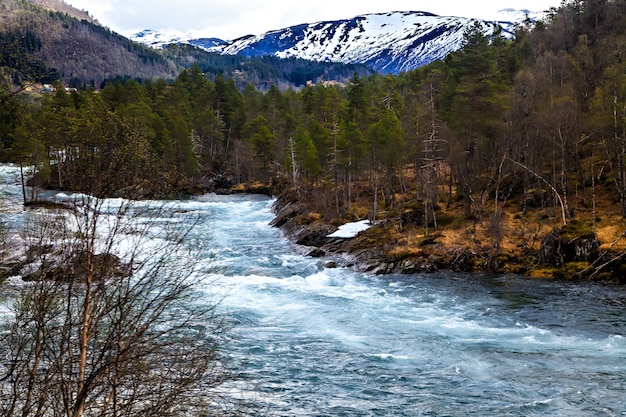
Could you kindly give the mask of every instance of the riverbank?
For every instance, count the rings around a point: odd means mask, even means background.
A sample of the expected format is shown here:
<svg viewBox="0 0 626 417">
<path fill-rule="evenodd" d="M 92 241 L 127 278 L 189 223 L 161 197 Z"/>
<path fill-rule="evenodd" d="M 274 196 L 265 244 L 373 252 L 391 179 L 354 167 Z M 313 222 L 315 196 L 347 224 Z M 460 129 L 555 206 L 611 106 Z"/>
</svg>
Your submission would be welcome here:
<svg viewBox="0 0 626 417">
<path fill-rule="evenodd" d="M 622 219 L 604 220 L 604 225 L 591 225 L 582 220 L 572 220 L 565 226 L 556 226 L 539 213 L 528 214 L 523 218 L 511 210 L 503 210 L 501 223 L 494 225 L 492 219 L 467 219 L 459 214 L 460 207 L 440 208 L 438 226 L 425 227 L 420 219 L 419 209 L 408 205 L 394 216 L 379 219 L 369 228 L 350 238 L 329 237 L 343 222 L 339 220 L 328 220 L 303 199 L 288 190 L 278 195 L 273 208 L 276 216 L 271 225 L 281 229 L 291 241 L 307 248 L 309 256 L 329 258 L 329 265 L 340 264 L 358 271 L 380 274 L 410 274 L 446 270 L 472 272 L 510 273 L 532 277 L 582 281 L 587 280 L 626 285 L 626 255 L 620 227 L 624 227 Z"/>
<path fill-rule="evenodd" d="M 522 215 L 514 204 L 503 205 L 499 222 L 495 224 L 488 212 L 481 217 L 465 218 L 461 202 L 437 206 L 436 224 L 425 225 L 420 205 L 404 204 L 399 208 L 383 212 L 370 227 L 352 237 L 330 237 L 342 224 L 365 221 L 369 201 L 361 201 L 361 207 L 353 207 L 350 215 L 343 218 L 334 218 L 321 212 L 314 199 L 300 197 L 292 190 L 259 183 L 210 190 L 223 194 L 246 193 L 274 195 L 276 200 L 273 208 L 275 215 L 272 225 L 281 229 L 288 239 L 305 248 L 309 256 L 326 258 L 328 266 L 339 265 L 374 274 L 410 274 L 448 270 L 464 272 L 489 272 L 582 281 L 589 280 L 626 285 L 626 224 L 620 215 L 611 212 L 612 204 L 598 205 L 592 220 L 583 220 L 590 215 L 580 211 L 576 219 L 563 226 L 540 210 L 528 211 Z M 14 256 L 15 248 L 23 246 L 15 241 L 5 241 L 0 255 L 4 276 L 21 263 Z"/>
</svg>

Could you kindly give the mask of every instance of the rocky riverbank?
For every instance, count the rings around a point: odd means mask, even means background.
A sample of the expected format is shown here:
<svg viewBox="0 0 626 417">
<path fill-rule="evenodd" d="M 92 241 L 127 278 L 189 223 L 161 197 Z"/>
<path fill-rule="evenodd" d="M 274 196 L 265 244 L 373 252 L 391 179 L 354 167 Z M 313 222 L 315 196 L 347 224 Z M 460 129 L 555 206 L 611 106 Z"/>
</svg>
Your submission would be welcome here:
<svg viewBox="0 0 626 417">
<path fill-rule="evenodd" d="M 397 219 L 379 221 L 369 229 L 349 238 L 334 238 L 328 236 L 338 230 L 338 225 L 326 221 L 293 195 L 283 194 L 277 198 L 273 208 L 276 216 L 271 224 L 279 228 L 293 242 L 304 247 L 309 256 L 328 258 L 327 265 L 342 265 L 359 271 L 377 274 L 404 274 L 425 273 L 443 270 L 474 272 L 510 273 L 540 278 L 550 278 L 570 280 L 591 280 L 626 285 L 626 253 L 602 249 L 596 235 L 574 222 L 564 228 L 554 230 L 542 239 L 537 249 L 530 249 L 518 244 L 519 250 L 503 250 L 495 252 L 489 246 L 471 245 L 460 243 L 451 244 L 440 237 L 447 232 L 435 232 L 428 238 L 422 238 L 419 244 L 409 250 L 399 250 L 400 242 L 408 238 L 398 232 Z"/>
<path fill-rule="evenodd" d="M 339 230 L 337 226 L 311 215 L 309 208 L 303 203 L 283 194 L 277 199 L 273 208 L 276 216 L 270 225 L 280 228 L 287 237 L 296 244 L 307 248 L 307 255 L 314 257 L 327 257 L 330 265 L 339 264 L 363 272 L 378 274 L 389 274 L 393 273 L 408 274 L 441 270 L 450 270 L 470 272 L 480 270 L 475 267 L 478 258 L 477 254 L 459 247 L 447 248 L 441 245 L 434 244 L 418 253 L 407 256 L 392 256 L 389 252 L 391 242 L 380 241 L 375 237 L 388 226 L 382 222 L 354 237 L 346 238 L 328 236 Z"/>
<path fill-rule="evenodd" d="M 600 242 L 597 234 L 581 221 L 572 221 L 567 226 L 551 229 L 534 239 L 538 242 L 535 246 L 521 240 L 515 233 L 505 230 L 508 235 L 508 244 L 495 249 L 488 241 L 491 237 L 489 228 L 466 224 L 459 226 L 460 221 L 450 220 L 450 213 L 440 214 L 441 224 L 447 215 L 450 224 L 431 229 L 429 234 L 424 234 L 419 215 L 414 208 L 403 211 L 399 216 L 379 220 L 366 230 L 349 237 L 331 237 L 347 219 L 330 221 L 310 207 L 305 199 L 299 198 L 293 193 L 283 191 L 279 193 L 273 208 L 276 215 L 271 225 L 281 229 L 290 240 L 303 248 L 309 256 L 325 258 L 328 267 L 341 265 L 360 271 L 375 274 L 406 274 L 423 273 L 445 270 L 476 272 L 510 273 L 535 277 L 574 280 L 593 280 L 626 285 L 626 252 L 617 244 L 626 234 Z M 0 248 L 0 278 L 12 275 L 17 268 L 24 264 L 25 244 L 18 235 L 4 240 Z M 250 188 L 244 189 L 233 188 L 230 192 L 262 192 L 267 194 L 267 188 Z"/>
</svg>

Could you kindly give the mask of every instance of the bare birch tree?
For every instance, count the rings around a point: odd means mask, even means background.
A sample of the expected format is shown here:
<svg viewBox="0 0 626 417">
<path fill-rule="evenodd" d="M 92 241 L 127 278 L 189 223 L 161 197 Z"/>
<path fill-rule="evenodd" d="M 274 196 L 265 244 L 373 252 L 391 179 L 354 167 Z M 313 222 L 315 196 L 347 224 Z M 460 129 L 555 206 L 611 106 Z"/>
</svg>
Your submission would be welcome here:
<svg viewBox="0 0 626 417">
<path fill-rule="evenodd" d="M 20 289 L 8 318 L 4 322 L 0 339 L 0 415 L 5 417 L 160 416 L 230 415 L 238 413 L 241 409 L 221 396 L 217 388 L 233 377 L 225 366 L 219 346 L 226 329 L 225 323 L 216 312 L 217 302 L 201 303 L 202 289 L 189 236 L 190 229 L 182 230 L 171 227 L 171 222 L 157 220 L 177 215 L 160 207 L 147 215 L 138 205 L 125 202 L 115 206 L 88 197 L 67 211 L 41 212 L 33 232 L 29 235 L 31 272 L 23 275 L 27 283 Z"/>
</svg>

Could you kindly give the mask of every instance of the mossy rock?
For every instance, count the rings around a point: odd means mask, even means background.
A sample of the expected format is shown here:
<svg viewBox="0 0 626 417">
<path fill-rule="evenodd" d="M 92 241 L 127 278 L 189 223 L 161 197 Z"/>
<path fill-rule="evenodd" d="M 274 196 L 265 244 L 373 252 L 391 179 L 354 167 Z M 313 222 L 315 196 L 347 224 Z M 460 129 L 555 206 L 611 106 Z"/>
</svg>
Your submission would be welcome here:
<svg viewBox="0 0 626 417">
<path fill-rule="evenodd" d="M 437 243 L 437 238 L 441 237 L 441 235 L 432 235 L 428 237 L 426 237 L 420 241 L 418 245 L 421 247 L 426 246 L 433 245 Z"/>
<path fill-rule="evenodd" d="M 577 262 L 587 262 L 592 261 L 597 258 L 600 244 L 593 230 L 585 223 L 578 221 L 574 221 L 558 230 L 555 230 L 543 241 L 540 253 L 540 262 L 556 266 L 561 267 L 568 263 Z"/>
<path fill-rule="evenodd" d="M 527 275 L 529 272 L 529 270 L 527 266 L 518 264 L 505 264 L 501 271 L 507 274 L 523 275 Z"/>
<path fill-rule="evenodd" d="M 552 266 L 548 265 L 541 265 L 537 267 L 536 267 L 529 271 L 528 275 L 533 278 L 552 278 L 555 276 L 555 272 L 556 268 Z"/>
<path fill-rule="evenodd" d="M 50 210 L 68 210 L 72 211 L 76 208 L 69 204 L 55 202 L 51 201 L 43 200 L 37 200 L 35 201 L 28 201 L 24 203 L 24 206 L 28 208 L 35 209 L 40 208 Z"/>
<path fill-rule="evenodd" d="M 337 230 L 337 227 L 323 222 L 314 222 L 310 224 L 300 225 L 292 232 L 292 239 L 299 245 L 314 247 L 320 247 L 327 243 L 327 236 Z"/>
<path fill-rule="evenodd" d="M 584 278 L 583 273 L 588 266 L 589 266 L 589 262 L 569 262 L 554 271 L 554 277 L 557 278 L 567 280 L 579 280 Z"/>
<path fill-rule="evenodd" d="M 414 225 L 419 226 L 423 226 L 424 224 L 425 217 L 423 208 L 419 207 L 412 208 L 406 209 L 400 214 L 400 219 L 403 226 Z"/>
<path fill-rule="evenodd" d="M 577 239 L 595 239 L 596 236 L 590 224 L 579 220 L 575 220 L 562 227 L 560 233 L 562 241 L 566 242 L 571 241 Z"/>
<path fill-rule="evenodd" d="M 125 278 L 131 276 L 132 270 L 130 265 L 122 262 L 116 255 L 108 253 L 96 254 L 91 254 L 92 270 L 88 270 L 88 252 L 82 252 L 73 255 L 70 259 L 67 259 L 55 266 L 51 266 L 47 268 L 40 267 L 35 273 L 29 274 L 23 277 L 24 281 L 39 281 L 43 280 L 47 281 L 64 282 L 86 282 L 89 275 L 95 282 L 118 278 Z"/>
<path fill-rule="evenodd" d="M 455 229 L 462 227 L 464 223 L 464 219 L 461 217 L 455 217 L 448 213 L 438 213 L 436 216 L 437 227 L 448 227 Z"/>
</svg>

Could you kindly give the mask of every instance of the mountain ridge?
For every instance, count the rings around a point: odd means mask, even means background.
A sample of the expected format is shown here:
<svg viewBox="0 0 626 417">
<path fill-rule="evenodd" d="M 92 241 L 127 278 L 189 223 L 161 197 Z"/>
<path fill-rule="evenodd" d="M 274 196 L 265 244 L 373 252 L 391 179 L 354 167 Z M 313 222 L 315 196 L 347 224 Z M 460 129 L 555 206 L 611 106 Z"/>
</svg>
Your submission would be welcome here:
<svg viewBox="0 0 626 417">
<path fill-rule="evenodd" d="M 228 41 L 210 37 L 200 38 L 190 32 L 186 34 L 180 32 L 168 34 L 153 30 L 147 30 L 129 35 L 134 40 L 158 49 L 170 43 L 187 43 L 211 52 L 227 55 L 262 56 L 271 55 L 283 58 L 292 57 L 315 61 L 355 64 L 365 64 L 382 73 L 397 73 L 411 70 L 440 59 L 461 48 L 465 32 L 471 26 L 478 23 L 483 26 L 484 32 L 490 36 L 500 29 L 505 36 L 512 37 L 517 24 L 526 19 L 535 19 L 541 15 L 527 10 L 505 9 L 501 11 L 503 19 L 496 21 L 462 17 L 442 16 L 422 11 L 400 11 L 366 14 L 347 19 L 306 23 L 269 31 L 259 35 L 247 35 Z"/>
<path fill-rule="evenodd" d="M 36 6 L 49 10 L 57 12 L 64 13 L 70 16 L 79 20 L 85 20 L 93 24 L 100 25 L 100 23 L 85 10 L 80 10 L 73 6 L 62 1 L 56 0 L 28 0 L 28 2 Z"/>
</svg>

